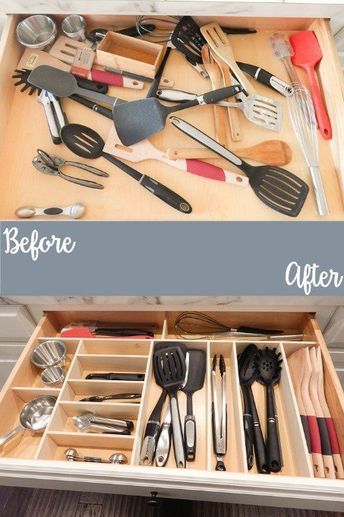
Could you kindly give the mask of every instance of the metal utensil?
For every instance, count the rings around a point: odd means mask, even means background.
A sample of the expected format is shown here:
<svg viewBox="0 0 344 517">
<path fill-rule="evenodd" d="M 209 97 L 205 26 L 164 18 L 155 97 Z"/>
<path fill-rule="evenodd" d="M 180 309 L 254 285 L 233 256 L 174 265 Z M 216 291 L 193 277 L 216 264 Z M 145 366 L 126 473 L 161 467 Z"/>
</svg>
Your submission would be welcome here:
<svg viewBox="0 0 344 517">
<path fill-rule="evenodd" d="M 172 345 L 160 350 L 155 351 L 153 357 L 154 372 L 156 383 L 166 390 L 170 398 L 172 419 L 173 441 L 177 468 L 185 468 L 185 455 L 182 430 L 177 396 L 177 392 L 183 384 L 185 378 L 186 372 L 185 355 L 179 346 Z"/>
<path fill-rule="evenodd" d="M 94 100 L 94 101 L 104 103 L 112 108 L 117 102 L 125 102 L 118 98 L 103 94 L 97 91 L 93 91 L 80 87 L 76 78 L 73 74 L 48 65 L 41 65 L 32 70 L 28 78 L 29 83 L 34 87 L 46 90 L 59 98 L 69 97 L 75 94 Z"/>
<path fill-rule="evenodd" d="M 183 198 L 161 183 L 150 177 L 139 172 L 113 156 L 103 151 L 105 143 L 101 136 L 90 128 L 77 124 L 69 124 L 64 127 L 61 132 L 61 137 L 65 145 L 72 151 L 79 156 L 86 158 L 93 159 L 97 158 L 101 156 L 116 166 L 137 181 L 141 186 L 160 199 L 172 207 L 181 212 L 186 214 L 191 213 L 192 209 L 191 205 Z"/>
<path fill-rule="evenodd" d="M 59 366 L 52 366 L 52 367 L 45 368 L 41 374 L 41 379 L 44 384 L 48 386 L 57 386 L 62 385 L 63 382 L 65 378 L 65 372 L 63 368 Z"/>
<path fill-rule="evenodd" d="M 91 456 L 80 456 L 75 448 L 67 448 L 64 452 L 67 461 L 90 462 L 99 463 L 122 464 L 128 464 L 128 459 L 126 455 L 122 453 L 115 453 L 110 456 L 108 460 L 104 460 L 99 457 Z"/>
<path fill-rule="evenodd" d="M 51 17 L 43 15 L 32 15 L 19 22 L 16 29 L 16 37 L 18 42 L 22 45 L 32 49 L 41 50 L 52 44 L 56 37 L 57 33 L 57 28 L 55 22 Z"/>
<path fill-rule="evenodd" d="M 187 410 L 184 422 L 184 435 L 186 459 L 188 461 L 194 461 L 196 454 L 196 445 L 197 441 L 196 436 L 196 421 L 193 410 L 193 400 L 192 398 L 194 393 L 202 388 L 204 384 L 206 369 L 206 354 L 204 350 L 191 349 L 187 351 L 189 364 L 186 382 L 181 389 L 186 395 L 187 399 Z"/>
<path fill-rule="evenodd" d="M 145 378 L 145 373 L 115 373 L 110 373 L 92 373 L 88 374 L 85 378 L 87 380 L 101 380 L 122 381 L 134 381 L 143 382 Z"/>
<path fill-rule="evenodd" d="M 283 95 L 287 97 L 293 94 L 293 87 L 289 84 L 275 76 L 266 70 L 262 68 L 255 65 L 250 64 L 237 61 L 237 64 L 241 71 L 245 72 L 249 75 L 254 79 Z"/>
<path fill-rule="evenodd" d="M 278 420 L 274 390 L 274 386 L 280 382 L 281 372 L 281 368 L 280 364 L 282 363 L 281 354 L 276 352 L 276 349 L 267 348 L 258 351 L 256 366 L 258 375 L 257 380 L 266 386 L 267 430 L 266 448 L 268 468 L 272 472 L 280 472 L 282 468 L 283 464 L 281 448 L 279 435 Z"/>
<path fill-rule="evenodd" d="M 161 425 L 155 452 L 155 459 L 157 467 L 164 467 L 168 461 L 170 450 L 171 445 L 172 425 L 172 419 L 170 403 L 169 402 L 166 413 L 162 425 Z"/>
<path fill-rule="evenodd" d="M 213 357 L 211 377 L 212 403 L 212 419 L 213 441 L 214 452 L 217 458 L 217 462 L 215 468 L 216 471 L 226 471 L 226 467 L 223 460 L 227 450 L 227 396 L 226 373 L 226 367 L 224 357 L 221 353 L 219 360 L 219 369 L 221 380 L 221 394 L 218 398 L 216 378 L 217 362 L 217 354 Z"/>
<path fill-rule="evenodd" d="M 84 215 L 86 208 L 83 204 L 79 203 L 75 203 L 75 204 L 64 207 L 37 208 L 31 207 L 21 207 L 16 210 L 15 215 L 20 218 L 31 218 L 37 216 L 63 216 L 70 217 L 74 219 L 80 218 Z"/>
<path fill-rule="evenodd" d="M 141 393 L 116 393 L 118 394 L 114 394 L 102 396 L 96 395 L 87 397 L 80 399 L 80 402 L 101 402 L 109 400 L 129 400 L 133 402 L 138 402 L 140 401 L 136 399 L 141 399 Z"/>
<path fill-rule="evenodd" d="M 245 438 L 246 454 L 248 469 L 251 469 L 253 465 L 253 443 L 254 445 L 256 464 L 258 472 L 268 474 L 269 472 L 265 444 L 260 424 L 259 417 L 251 387 L 256 380 L 258 375 L 256 367 L 256 362 L 258 350 L 256 345 L 250 343 L 241 353 L 238 358 L 239 377 L 244 403 L 244 411 L 243 418 Z"/>
<path fill-rule="evenodd" d="M 78 418 L 84 422 L 99 424 L 104 424 L 116 427 L 119 427 L 127 429 L 130 431 L 134 428 L 134 423 L 130 420 L 119 419 L 113 418 L 109 418 L 101 417 L 92 412 L 88 412 L 84 414 L 74 418 Z"/>
<path fill-rule="evenodd" d="M 236 108 L 240 109 L 248 120 L 256 125 L 275 131 L 280 131 L 282 122 L 282 110 L 281 105 L 277 103 L 273 100 L 266 97 L 255 95 L 242 95 L 240 102 L 218 101 L 215 106 L 221 106 L 229 108 Z M 157 92 L 157 97 L 162 100 L 181 102 L 182 103 L 197 99 L 197 94 L 171 89 L 159 89 Z M 237 96 L 241 95 L 240 91 Z M 236 82 L 234 78 L 232 82 Z"/>
<path fill-rule="evenodd" d="M 66 346 L 64 342 L 59 340 L 49 340 L 42 343 L 35 347 L 31 355 L 31 362 L 36 366 L 42 369 L 59 365 L 63 367 L 67 351 Z"/>
<path fill-rule="evenodd" d="M 108 434 L 125 435 L 130 435 L 130 431 L 122 427 L 116 427 L 111 425 L 101 424 L 91 422 L 87 419 L 83 419 L 83 417 L 75 416 L 72 418 L 77 429 L 81 432 L 85 432 L 89 431 L 94 432 L 100 432 Z"/>
<path fill-rule="evenodd" d="M 147 466 L 153 464 L 156 448 L 158 438 L 160 429 L 160 419 L 163 406 L 167 397 L 167 393 L 164 389 L 161 394 L 148 419 L 146 426 L 141 449 L 140 458 L 140 464 Z"/>
<path fill-rule="evenodd" d="M 65 180 L 85 187 L 97 189 L 103 189 L 104 187 L 102 184 L 89 180 L 79 178 L 63 173 L 61 169 L 65 166 L 72 166 L 76 168 L 81 169 L 101 177 L 109 177 L 108 173 L 105 172 L 91 166 L 78 162 L 67 161 L 57 156 L 50 156 L 44 150 L 38 149 L 37 154 L 32 161 L 33 166 L 40 172 L 46 174 L 59 177 Z"/>
<path fill-rule="evenodd" d="M 113 109 L 113 118 L 118 137 L 123 144 L 129 146 L 147 138 L 164 129 L 167 118 L 172 113 L 199 105 L 210 104 L 214 104 L 219 101 L 237 94 L 241 91 L 241 86 L 233 86 L 225 88 L 221 88 L 215 91 L 211 91 L 195 97 L 194 99 L 179 105 L 169 107 L 165 106 L 156 98 L 149 98 L 115 105 Z"/>
<path fill-rule="evenodd" d="M 86 41 L 86 31 L 87 29 L 85 19 L 80 15 L 75 14 L 71 14 L 64 18 L 61 25 L 61 29 L 66 36 L 72 39 L 79 41 Z"/>
<path fill-rule="evenodd" d="M 222 146 L 212 138 L 190 124 L 183 120 L 173 116 L 170 120 L 174 126 L 195 140 L 224 158 L 240 169 L 248 176 L 250 185 L 257 196 L 262 202 L 271 208 L 285 215 L 296 217 L 300 212 L 308 194 L 308 187 L 305 182 L 287 170 L 278 167 L 265 165 L 263 166 L 252 166 L 240 158 L 231 151 Z"/>
<path fill-rule="evenodd" d="M 32 400 L 24 405 L 24 406 L 20 413 L 20 424 L 9 432 L 0 437 L 0 447 L 4 445 L 13 438 L 21 431 L 27 429 L 33 432 L 42 432 L 48 424 L 57 399 L 56 397 L 44 396 Z"/>
<path fill-rule="evenodd" d="M 54 144 L 57 145 L 61 143 L 61 139 L 59 133 L 56 121 L 54 117 L 51 100 L 48 96 L 48 92 L 43 89 L 37 98 L 37 101 L 42 105 L 44 110 L 51 138 Z"/>
<path fill-rule="evenodd" d="M 292 96 L 287 97 L 289 114 L 293 129 L 299 145 L 310 171 L 318 209 L 319 215 L 329 215 L 329 210 L 320 170 L 318 152 L 317 125 L 313 103 L 309 92 L 300 81 L 290 61 L 293 51 L 288 41 L 285 40 L 283 34 L 275 33 L 270 39 L 272 47 L 276 56 L 281 59 L 290 78 L 294 92 Z"/>
</svg>

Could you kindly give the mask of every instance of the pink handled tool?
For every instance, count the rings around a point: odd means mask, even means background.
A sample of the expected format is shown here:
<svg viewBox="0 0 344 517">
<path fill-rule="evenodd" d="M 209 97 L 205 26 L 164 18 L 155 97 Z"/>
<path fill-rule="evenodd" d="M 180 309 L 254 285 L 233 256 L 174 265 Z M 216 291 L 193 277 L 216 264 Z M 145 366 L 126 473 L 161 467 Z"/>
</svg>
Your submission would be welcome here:
<svg viewBox="0 0 344 517">
<path fill-rule="evenodd" d="M 104 148 L 104 151 L 115 156 L 135 163 L 151 159 L 163 162 L 175 168 L 206 178 L 233 184 L 244 187 L 248 186 L 248 178 L 234 172 L 223 169 L 222 168 L 199 160 L 191 159 L 185 159 L 173 160 L 168 158 L 166 153 L 158 149 L 147 139 L 137 143 L 129 147 L 124 146 L 121 143 L 114 127 L 112 126 Z"/>
</svg>

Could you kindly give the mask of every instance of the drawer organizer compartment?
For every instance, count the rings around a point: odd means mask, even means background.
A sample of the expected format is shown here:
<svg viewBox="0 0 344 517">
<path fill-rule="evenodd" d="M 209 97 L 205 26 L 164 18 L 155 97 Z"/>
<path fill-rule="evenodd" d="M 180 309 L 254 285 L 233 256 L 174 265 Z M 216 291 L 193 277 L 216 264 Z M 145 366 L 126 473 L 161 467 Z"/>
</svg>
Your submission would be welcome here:
<svg viewBox="0 0 344 517">
<path fill-rule="evenodd" d="M 283 492 L 291 484 L 303 507 L 314 507 L 329 496 L 338 504 L 343 504 L 343 477 L 339 471 L 335 477 L 320 478 L 313 468 L 313 460 L 308 448 L 288 361 L 294 353 L 303 350 L 320 350 L 323 367 L 325 395 L 338 440 L 338 458 L 344 446 L 344 414 L 343 393 L 320 331 L 313 317 L 302 313 L 265 313 L 207 312 L 206 316 L 215 318 L 234 330 L 242 326 L 284 331 L 276 341 L 262 337 L 217 335 L 217 339 L 182 339 L 174 335 L 177 312 L 131 312 L 131 322 L 161 322 L 156 327 L 158 338 L 149 340 L 102 338 L 60 338 L 66 345 L 70 362 L 61 389 L 36 385 L 36 378 L 23 375 L 29 369 L 32 350 L 40 343 L 57 338 L 64 326 L 75 318 L 75 312 L 48 313 L 41 321 L 1 394 L 0 411 L 8 414 L 9 418 L 1 422 L 0 434 L 5 434 L 17 425 L 24 405 L 35 398 L 48 395 L 58 398 L 46 428 L 40 433 L 22 431 L 0 449 L 0 473 L 13 460 L 49 472 L 66 472 L 71 479 L 75 476 L 100 476 L 107 486 L 129 476 L 132 481 L 151 488 L 157 486 L 170 495 L 169 480 L 173 478 L 179 491 L 189 487 L 195 497 L 212 498 L 210 491 L 202 494 L 202 486 L 212 486 L 212 493 L 234 494 L 238 485 L 243 493 L 262 490 L 272 496 L 271 504 L 277 505 L 273 495 L 277 491 L 285 504 Z M 143 461 L 147 422 L 162 392 L 161 379 L 157 384 L 155 351 L 160 348 L 165 355 L 171 344 L 184 350 L 187 370 L 198 386 L 192 397 L 196 429 L 196 459 L 185 461 L 185 468 L 176 468 L 172 432 L 170 453 L 162 468 L 155 465 L 154 450 L 150 461 Z M 273 387 L 281 450 L 282 468 L 279 472 L 261 473 L 255 446 L 252 467 L 247 462 L 247 424 L 242 415 L 247 412 L 242 384 L 242 364 L 239 359 L 246 348 L 256 345 L 255 364 L 261 364 L 260 351 L 275 350 L 281 365 L 280 379 Z M 265 386 L 254 380 L 252 390 L 264 441 L 267 435 L 267 392 Z M 219 408 L 220 417 L 227 414 L 227 447 L 220 449 L 215 437 L 213 414 L 215 406 Z M 129 311 L 111 313 L 93 313 L 93 319 L 120 324 L 129 321 Z M 139 374 L 142 380 L 85 379 L 89 373 L 129 375 Z M 186 394 L 177 390 L 182 429 L 187 411 Z M 225 373 L 226 412 L 222 412 L 221 371 Z M 167 396 L 158 419 L 164 423 L 169 403 Z M 87 313 L 77 313 L 78 321 L 87 321 L 91 315 Z M 198 373 L 202 371 L 201 364 L 205 365 L 204 382 L 199 384 Z M 216 471 L 218 461 L 223 462 L 226 471 Z M 197 363 L 194 350 L 200 351 L 201 362 Z M 289 340 L 282 338 L 293 333 L 298 337 Z M 26 379 L 23 386 L 17 379 Z M 217 401 L 213 398 L 216 385 Z"/>
<path fill-rule="evenodd" d="M 0 207 L 0 218 L 4 220 L 13 219 L 19 206 L 42 206 L 44 200 L 54 206 L 72 205 L 77 200 L 87 207 L 86 218 L 93 220 L 283 220 L 288 218 L 263 204 L 249 187 L 227 184 L 177 170 L 172 161 L 166 161 L 166 153 L 173 157 L 173 151 L 196 147 L 196 143 L 169 123 L 164 129 L 150 138 L 154 153 L 164 157 L 163 163 L 153 156 L 151 147 L 140 147 L 146 159 L 136 163 L 123 159 L 134 168 L 164 184 L 188 201 L 192 207 L 192 213 L 187 216 L 170 207 L 143 190 L 129 178 L 103 159 L 92 160 L 90 164 L 107 172 L 111 175 L 103 181 L 104 189 L 96 191 L 37 172 L 31 162 L 38 148 L 68 160 L 78 160 L 64 145 L 53 146 L 47 129 L 44 114 L 35 97 L 20 92 L 11 78 L 24 50 L 15 39 L 16 26 L 21 17 L 12 16 L 3 35 L 0 59 L 0 78 L 3 95 L 0 101 L 2 119 L 0 123 L 1 161 L 7 165 L 0 170 L 2 188 Z M 333 130 L 333 140 L 324 140 L 318 131 L 320 168 L 330 213 L 324 220 L 343 220 L 343 159 L 342 142 L 344 137 L 343 118 L 344 106 L 342 97 L 343 81 L 338 58 L 328 22 L 320 19 L 241 18 L 196 16 L 195 20 L 201 26 L 217 21 L 222 27 L 253 27 L 257 33 L 228 36 L 236 61 L 262 67 L 284 81 L 290 81 L 282 63 L 273 54 L 268 39 L 276 32 L 283 32 L 287 38 L 299 31 L 309 30 L 314 32 L 322 50 L 323 58 L 317 71 Z M 226 146 L 235 152 L 275 138 L 284 142 L 291 148 L 292 159 L 285 167 L 310 186 L 309 194 L 297 220 L 323 220 L 318 214 L 309 171 L 289 120 L 287 98 L 249 77 L 249 84 L 254 87 L 257 94 L 279 103 L 283 113 L 282 129 L 277 133 L 251 123 L 238 110 L 232 109 L 232 118 L 239 119 L 242 141 L 229 141 Z M 181 52 L 172 49 L 163 76 L 174 83 L 173 89 L 200 94 L 211 90 L 212 84 L 189 65 Z M 95 130 L 106 140 L 113 125 L 112 121 L 67 98 L 63 102 L 63 108 L 70 122 L 83 124 Z M 214 110 L 212 106 L 204 106 L 182 112 L 181 117 L 214 138 L 215 134 Z M 143 90 L 110 86 L 109 94 L 129 101 L 145 98 L 150 84 L 146 82 Z M 85 18 L 89 29 L 108 24 L 108 18 L 94 15 Z M 211 159 L 208 155 L 208 162 L 237 174 L 237 169 L 222 158 Z M 118 15 L 115 22 L 121 27 L 135 25 L 135 17 Z M 154 22 L 159 30 L 166 27 L 168 17 L 160 16 Z M 306 75 L 300 67 L 296 71 L 304 84 L 308 85 Z M 38 120 L 35 131 L 30 131 L 29 120 Z M 59 30 L 63 16 L 54 17 Z M 150 42 L 156 42 L 155 38 L 149 37 Z"/>
</svg>

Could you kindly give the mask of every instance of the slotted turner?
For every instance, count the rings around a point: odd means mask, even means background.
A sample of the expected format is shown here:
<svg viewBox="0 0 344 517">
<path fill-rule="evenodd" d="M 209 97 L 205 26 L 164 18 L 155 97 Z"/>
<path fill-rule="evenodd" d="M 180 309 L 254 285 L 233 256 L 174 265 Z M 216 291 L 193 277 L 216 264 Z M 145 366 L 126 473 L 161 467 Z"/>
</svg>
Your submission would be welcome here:
<svg viewBox="0 0 344 517">
<path fill-rule="evenodd" d="M 250 185 L 259 199 L 265 204 L 271 208 L 285 215 L 295 217 L 299 214 L 308 195 L 308 187 L 305 182 L 287 170 L 278 167 L 266 165 L 260 166 L 253 166 L 241 159 L 231 151 L 221 145 L 209 136 L 187 122 L 174 116 L 169 119 L 175 127 L 228 161 L 240 169 L 248 176 Z"/>
<path fill-rule="evenodd" d="M 239 108 L 247 119 L 256 125 L 275 131 L 280 131 L 282 123 L 283 114 L 281 105 L 270 98 L 256 95 L 250 95 L 246 96 L 240 92 L 236 95 L 241 98 L 241 102 L 232 102 L 223 100 L 216 103 L 215 107 L 222 106 L 229 108 Z M 174 102 L 184 102 L 193 100 L 197 98 L 196 94 L 174 89 L 159 89 L 156 94 L 159 99 Z M 233 77 L 233 83 L 239 84 Z"/>
<path fill-rule="evenodd" d="M 186 374 L 186 367 L 185 356 L 180 348 L 172 345 L 161 350 L 155 350 L 153 357 L 153 363 L 154 373 L 156 381 L 162 388 L 166 390 L 170 398 L 170 403 L 172 419 L 173 441 L 177 467 L 180 468 L 185 468 L 185 458 L 183 438 L 177 395 L 178 390 L 183 386 Z"/>
</svg>

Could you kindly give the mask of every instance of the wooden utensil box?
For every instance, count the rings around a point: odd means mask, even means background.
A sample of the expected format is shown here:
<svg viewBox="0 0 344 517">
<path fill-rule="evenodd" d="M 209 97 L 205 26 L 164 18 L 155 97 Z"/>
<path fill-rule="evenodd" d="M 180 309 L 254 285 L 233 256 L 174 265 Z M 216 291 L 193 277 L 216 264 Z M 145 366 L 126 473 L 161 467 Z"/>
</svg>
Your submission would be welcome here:
<svg viewBox="0 0 344 517">
<path fill-rule="evenodd" d="M 203 388 L 194 394 L 194 408 L 197 424 L 197 452 L 195 461 L 187 463 L 187 469 L 176 469 L 172 450 L 167 466 L 163 468 L 140 466 L 139 459 L 143 435 L 147 419 L 161 392 L 155 382 L 152 370 L 152 355 L 155 343 L 164 340 L 181 340 L 174 333 L 174 322 L 178 312 L 159 310 L 102 312 L 94 310 L 85 312 L 63 311 L 49 312 L 41 319 L 0 395 L 0 413 L 7 416 L 0 421 L 0 434 L 5 433 L 17 425 L 20 411 L 24 403 L 38 396 L 48 394 L 57 396 L 58 400 L 49 424 L 43 435 L 24 432 L 0 450 L 0 482 L 7 485 L 44 486 L 55 488 L 149 495 L 152 490 L 163 496 L 245 503 L 250 500 L 256 504 L 324 509 L 341 510 L 344 506 L 344 480 L 314 479 L 297 407 L 286 358 L 302 346 L 320 346 L 323 360 L 326 396 L 335 424 L 342 451 L 344 448 L 344 395 L 322 334 L 314 317 L 308 313 L 230 312 L 207 312 L 229 326 L 236 328 L 242 325 L 281 329 L 290 334 L 304 333 L 304 339 L 300 341 L 256 341 L 258 347 L 275 346 L 281 352 L 283 361 L 281 383 L 275 388 L 284 463 L 282 473 L 269 475 L 258 474 L 255 467 L 251 471 L 247 471 L 242 418 L 242 404 L 236 357 L 251 340 L 240 338 L 226 338 L 191 341 L 182 340 L 190 348 L 203 349 L 207 355 L 207 372 Z M 122 325 L 155 327 L 155 338 L 151 340 L 100 338 L 80 339 L 64 338 L 67 348 L 67 376 L 61 389 L 48 388 L 42 384 L 39 371 L 30 361 L 31 352 L 37 344 L 55 337 L 67 323 L 84 320 L 110 321 Z M 224 354 L 227 370 L 228 423 L 228 451 L 224 459 L 227 472 L 216 472 L 212 441 L 210 375 L 213 354 Z M 70 417 L 92 411 L 102 416 L 131 419 L 134 423 L 132 436 L 117 436 L 79 432 Z M 79 455 L 97 456 L 106 459 L 115 452 L 123 452 L 128 457 L 129 465 L 116 465 L 67 462 L 64 452 L 69 447 L 77 449 Z M 117 371 L 145 373 L 145 380 L 128 382 L 84 379 L 89 372 Z M 140 403 L 130 403 L 111 400 L 100 403 L 80 402 L 83 397 L 131 392 L 141 393 Z M 262 386 L 255 382 L 254 393 L 263 428 L 265 423 L 265 394 Z M 178 393 L 182 419 L 185 411 L 185 394 Z"/>
<path fill-rule="evenodd" d="M 97 63 L 103 66 L 107 66 L 120 69 L 129 72 L 142 75 L 153 78 L 162 60 L 164 53 L 164 47 L 160 44 L 154 43 L 114 32 L 109 31 L 105 36 L 98 46 L 97 51 Z"/>
</svg>

